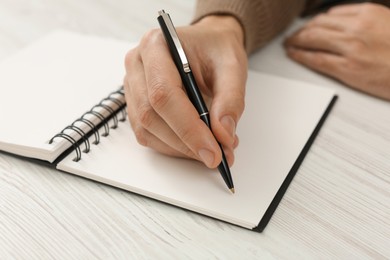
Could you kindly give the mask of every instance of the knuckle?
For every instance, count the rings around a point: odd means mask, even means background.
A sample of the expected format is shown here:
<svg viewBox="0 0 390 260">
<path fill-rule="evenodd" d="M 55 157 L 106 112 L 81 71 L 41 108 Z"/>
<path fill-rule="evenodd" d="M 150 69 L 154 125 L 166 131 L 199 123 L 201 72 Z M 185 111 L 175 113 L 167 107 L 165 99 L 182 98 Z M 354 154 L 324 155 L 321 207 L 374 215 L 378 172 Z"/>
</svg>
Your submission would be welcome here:
<svg viewBox="0 0 390 260">
<path fill-rule="evenodd" d="M 303 40 L 309 41 L 311 42 L 317 39 L 318 37 L 318 35 L 317 30 L 316 30 L 312 28 L 307 28 L 307 29 L 303 31 L 301 37 L 302 35 Z"/>
<path fill-rule="evenodd" d="M 350 41 L 350 48 L 351 54 L 356 53 L 361 53 L 365 50 L 366 46 L 362 41 L 358 40 L 354 40 Z"/>
<path fill-rule="evenodd" d="M 154 112 L 153 108 L 149 105 L 143 105 L 138 108 L 138 112 L 137 114 L 139 123 L 145 128 L 148 129 L 151 125 L 153 121 L 154 116 Z"/>
<path fill-rule="evenodd" d="M 376 26 L 375 24 L 377 17 L 375 17 L 377 11 L 373 10 L 373 6 L 368 6 L 371 8 L 367 8 L 362 11 L 359 16 L 357 20 L 356 18 L 351 28 L 352 32 L 356 33 L 366 33 L 366 31 L 368 31 L 372 30 L 372 28 Z"/>
<path fill-rule="evenodd" d="M 134 60 L 136 60 L 137 55 L 137 50 L 135 48 L 130 50 L 126 53 L 124 63 L 126 68 L 128 69 L 130 67 Z"/>
<path fill-rule="evenodd" d="M 145 33 L 141 39 L 140 44 L 141 48 L 147 48 L 156 44 L 160 44 L 163 39 L 164 41 L 163 36 L 161 30 L 157 29 L 153 29 Z"/>
<path fill-rule="evenodd" d="M 378 6 L 375 4 L 368 2 L 366 2 L 361 4 L 361 10 L 364 14 L 368 14 L 368 15 L 372 14 L 373 11 L 377 10 Z"/>
<path fill-rule="evenodd" d="M 320 23 L 325 19 L 326 19 L 326 14 L 322 13 L 317 15 L 310 21 L 309 21 L 307 25 L 316 25 Z"/>
<path fill-rule="evenodd" d="M 366 21 L 363 19 L 359 19 L 358 21 L 357 19 L 353 25 L 353 31 L 358 32 L 359 32 L 366 29 L 367 25 L 367 21 Z"/>
<path fill-rule="evenodd" d="M 147 131 L 144 128 L 140 127 L 137 127 L 133 128 L 134 133 L 137 141 L 140 145 L 147 147 L 148 145 Z"/>
<path fill-rule="evenodd" d="M 159 79 L 154 79 L 150 84 L 149 93 L 148 91 L 149 101 L 150 103 L 153 108 L 157 109 L 157 110 L 162 108 L 168 102 L 169 98 L 169 90 L 165 86 Z"/>
</svg>

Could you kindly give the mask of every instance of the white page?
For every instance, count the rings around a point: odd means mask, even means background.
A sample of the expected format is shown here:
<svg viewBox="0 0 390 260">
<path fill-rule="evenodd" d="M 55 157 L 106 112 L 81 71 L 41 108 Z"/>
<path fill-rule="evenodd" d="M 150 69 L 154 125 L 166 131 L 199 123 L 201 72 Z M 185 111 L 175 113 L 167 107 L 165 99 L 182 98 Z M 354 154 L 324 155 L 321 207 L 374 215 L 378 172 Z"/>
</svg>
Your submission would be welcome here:
<svg viewBox="0 0 390 260">
<path fill-rule="evenodd" d="M 90 36 L 82 36 L 78 34 L 62 31 L 58 31 L 47 36 L 0 63 L 0 84 L 1 88 L 0 103 L 0 150 L 40 159 L 52 161 L 71 144 L 60 138 L 55 139 L 55 145 L 48 145 L 48 141 L 56 134 L 113 91 L 121 86 L 124 74 L 124 58 L 126 51 L 132 46 L 127 43 Z"/>
<path fill-rule="evenodd" d="M 236 191 L 234 195 L 228 190 L 218 171 L 208 169 L 199 162 L 168 157 L 155 152 L 138 144 L 127 121 L 123 123 L 97 146 L 93 146 L 90 153 L 82 155 L 81 161 L 77 162 L 72 161 L 75 155 L 73 153 L 58 165 L 59 169 L 99 181 L 160 200 L 251 229 L 258 224 L 329 104 L 334 94 L 333 91 L 301 82 L 250 72 L 247 83 L 246 108 L 237 130 L 241 142 L 235 153 L 236 157 L 234 165 L 231 169 Z"/>
</svg>

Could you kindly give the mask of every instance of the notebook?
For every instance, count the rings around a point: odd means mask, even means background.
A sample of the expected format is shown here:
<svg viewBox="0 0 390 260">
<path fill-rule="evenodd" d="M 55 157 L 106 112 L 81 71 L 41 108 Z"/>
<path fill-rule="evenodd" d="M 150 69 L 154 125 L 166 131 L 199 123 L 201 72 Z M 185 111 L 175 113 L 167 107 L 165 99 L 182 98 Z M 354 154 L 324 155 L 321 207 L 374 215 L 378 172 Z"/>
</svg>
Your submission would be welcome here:
<svg viewBox="0 0 390 260">
<path fill-rule="evenodd" d="M 240 143 L 235 152 L 235 162 L 231 169 L 236 192 L 231 194 L 217 170 L 207 168 L 200 162 L 166 156 L 138 144 L 127 119 L 124 94 L 121 86 L 124 74 L 124 55 L 134 44 L 116 40 L 64 31 L 56 31 L 41 39 L 0 63 L 0 83 L 1 87 L 0 104 L 0 151 L 52 166 L 61 171 L 76 175 L 113 186 L 242 227 L 260 232 L 265 228 L 336 99 L 336 95 L 332 90 L 293 80 L 249 71 L 247 85 L 246 108 L 237 128 Z"/>
</svg>

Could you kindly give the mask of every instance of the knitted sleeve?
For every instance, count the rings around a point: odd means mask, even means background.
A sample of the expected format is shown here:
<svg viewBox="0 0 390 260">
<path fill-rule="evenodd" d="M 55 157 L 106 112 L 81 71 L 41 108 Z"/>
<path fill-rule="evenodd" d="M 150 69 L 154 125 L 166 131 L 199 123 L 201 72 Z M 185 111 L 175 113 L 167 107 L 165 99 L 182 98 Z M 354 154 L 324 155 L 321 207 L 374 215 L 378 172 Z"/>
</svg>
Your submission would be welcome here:
<svg viewBox="0 0 390 260">
<path fill-rule="evenodd" d="M 279 33 L 297 16 L 301 13 L 305 6 L 305 0 L 198 0 L 197 3 L 193 23 L 208 15 L 232 15 L 240 22 L 244 30 L 245 40 L 245 47 L 248 54 L 262 46 Z"/>
</svg>

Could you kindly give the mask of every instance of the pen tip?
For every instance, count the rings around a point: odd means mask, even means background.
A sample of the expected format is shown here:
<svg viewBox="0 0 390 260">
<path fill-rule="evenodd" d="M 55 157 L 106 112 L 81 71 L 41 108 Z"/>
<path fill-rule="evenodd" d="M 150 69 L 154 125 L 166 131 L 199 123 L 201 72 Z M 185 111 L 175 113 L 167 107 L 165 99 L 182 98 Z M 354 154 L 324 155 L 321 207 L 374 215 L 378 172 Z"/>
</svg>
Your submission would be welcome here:
<svg viewBox="0 0 390 260">
<path fill-rule="evenodd" d="M 234 188 L 231 188 L 230 190 L 234 195 L 235 192 Z"/>
</svg>

